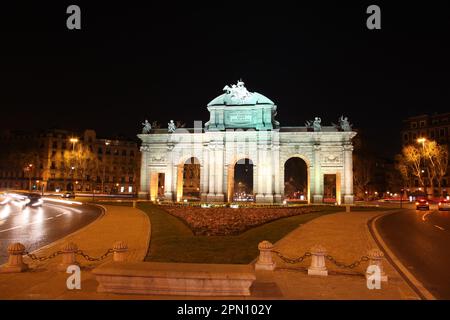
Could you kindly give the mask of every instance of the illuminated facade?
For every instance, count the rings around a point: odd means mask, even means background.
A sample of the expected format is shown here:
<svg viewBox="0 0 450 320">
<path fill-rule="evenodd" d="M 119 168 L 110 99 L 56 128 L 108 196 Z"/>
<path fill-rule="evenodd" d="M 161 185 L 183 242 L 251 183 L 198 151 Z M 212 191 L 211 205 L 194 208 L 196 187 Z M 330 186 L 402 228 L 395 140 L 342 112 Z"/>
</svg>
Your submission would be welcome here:
<svg viewBox="0 0 450 320">
<path fill-rule="evenodd" d="M 183 193 L 185 162 L 194 158 L 200 167 L 199 182 L 199 197 L 201 201 L 216 202 L 231 202 L 235 191 L 235 164 L 247 158 L 253 165 L 253 191 L 255 202 L 270 203 L 281 203 L 284 198 L 284 173 L 286 160 L 297 157 L 306 163 L 308 181 L 307 186 L 307 202 L 321 203 L 324 199 L 324 182 L 326 176 L 333 175 L 335 183 L 334 189 L 336 202 L 353 203 L 352 138 L 357 134 L 351 130 L 346 118 L 342 118 L 342 126 L 320 126 L 320 117 L 306 126 L 298 127 L 281 127 L 275 119 L 277 107 L 270 99 L 258 93 L 248 91 L 240 80 L 237 85 L 225 86 L 224 93 L 211 101 L 207 107 L 210 113 L 210 120 L 203 126 L 201 121 L 196 121 L 192 129 L 178 128 L 173 133 L 159 128 L 137 136 L 142 140 L 141 153 L 141 182 L 139 195 L 155 201 L 162 184 L 164 191 L 163 198 L 172 201 L 181 201 L 186 197 Z"/>
</svg>

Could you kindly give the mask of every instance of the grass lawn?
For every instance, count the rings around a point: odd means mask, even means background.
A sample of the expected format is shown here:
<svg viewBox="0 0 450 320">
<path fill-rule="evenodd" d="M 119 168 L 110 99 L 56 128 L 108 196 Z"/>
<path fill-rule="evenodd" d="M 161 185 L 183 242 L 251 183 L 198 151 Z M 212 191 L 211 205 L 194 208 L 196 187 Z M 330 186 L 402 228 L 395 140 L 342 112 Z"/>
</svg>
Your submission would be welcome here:
<svg viewBox="0 0 450 320">
<path fill-rule="evenodd" d="M 259 253 L 257 246 L 260 241 L 267 240 L 273 243 L 277 241 L 296 228 L 300 225 L 325 214 L 346 210 L 343 208 L 324 206 L 322 211 L 284 218 L 253 228 L 239 235 L 233 236 L 194 236 L 191 230 L 179 219 L 169 214 L 157 206 L 147 203 L 139 203 L 137 207 L 149 215 L 151 223 L 151 238 L 150 247 L 146 261 L 171 262 L 202 263 L 228 263 L 245 264 L 249 263 L 257 257 Z"/>
</svg>

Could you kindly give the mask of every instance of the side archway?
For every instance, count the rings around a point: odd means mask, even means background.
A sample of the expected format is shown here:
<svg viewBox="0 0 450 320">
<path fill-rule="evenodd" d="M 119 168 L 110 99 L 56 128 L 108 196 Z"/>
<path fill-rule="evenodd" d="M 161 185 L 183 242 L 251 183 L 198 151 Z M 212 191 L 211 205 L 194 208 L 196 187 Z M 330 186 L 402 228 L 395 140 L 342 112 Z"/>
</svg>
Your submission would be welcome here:
<svg viewBox="0 0 450 320">
<path fill-rule="evenodd" d="M 177 201 L 187 200 L 196 201 L 200 200 L 200 161 L 195 157 L 191 157 L 178 165 L 177 184 Z"/>
</svg>

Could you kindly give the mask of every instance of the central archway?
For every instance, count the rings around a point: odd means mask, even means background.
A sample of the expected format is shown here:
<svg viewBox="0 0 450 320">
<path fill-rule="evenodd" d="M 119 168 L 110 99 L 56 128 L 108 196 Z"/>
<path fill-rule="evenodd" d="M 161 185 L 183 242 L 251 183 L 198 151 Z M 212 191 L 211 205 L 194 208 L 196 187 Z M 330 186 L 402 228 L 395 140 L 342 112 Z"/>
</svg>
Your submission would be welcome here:
<svg viewBox="0 0 450 320">
<path fill-rule="evenodd" d="M 232 202 L 235 201 L 245 201 L 250 202 L 254 201 L 253 179 L 254 171 L 254 166 L 252 161 L 248 158 L 242 158 L 236 161 L 234 165 L 230 167 L 229 174 L 230 179 L 228 185 L 228 201 Z"/>
<path fill-rule="evenodd" d="M 287 160 L 284 165 L 284 198 L 289 201 L 304 202 L 309 202 L 309 185 L 308 168 L 307 164 L 304 160 L 299 157 L 292 157 Z"/>
</svg>

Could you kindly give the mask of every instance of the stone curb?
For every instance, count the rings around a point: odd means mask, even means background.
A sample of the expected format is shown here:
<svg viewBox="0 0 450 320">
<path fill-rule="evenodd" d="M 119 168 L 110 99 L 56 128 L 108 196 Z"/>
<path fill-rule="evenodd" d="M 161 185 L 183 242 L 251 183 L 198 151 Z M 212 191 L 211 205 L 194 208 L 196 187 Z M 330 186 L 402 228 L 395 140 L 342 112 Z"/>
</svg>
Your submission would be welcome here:
<svg viewBox="0 0 450 320">
<path fill-rule="evenodd" d="M 371 235 L 378 246 L 384 253 L 386 258 L 389 262 L 403 278 L 413 291 L 417 293 L 419 297 L 423 300 L 436 300 L 436 297 L 429 292 L 423 285 L 402 263 L 399 259 L 389 248 L 382 238 L 376 227 L 376 221 L 381 218 L 385 216 L 397 213 L 398 211 L 383 213 L 370 219 L 367 223 L 367 226 Z"/>
</svg>

